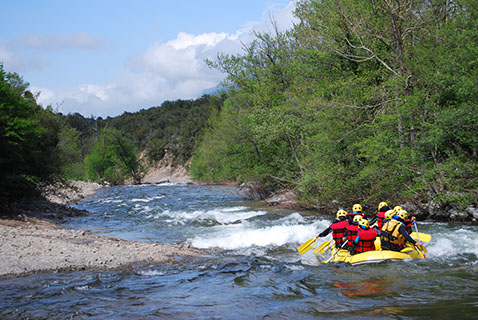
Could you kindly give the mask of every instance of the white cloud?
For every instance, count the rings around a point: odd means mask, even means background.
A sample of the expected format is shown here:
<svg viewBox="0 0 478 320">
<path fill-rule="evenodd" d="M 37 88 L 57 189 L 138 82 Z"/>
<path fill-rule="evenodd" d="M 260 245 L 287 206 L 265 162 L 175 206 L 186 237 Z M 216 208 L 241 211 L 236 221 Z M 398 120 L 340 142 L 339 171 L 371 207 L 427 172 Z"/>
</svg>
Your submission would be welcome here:
<svg viewBox="0 0 478 320">
<path fill-rule="evenodd" d="M 274 32 L 272 22 L 274 22 L 278 28 L 279 31 L 284 31 L 289 29 L 293 27 L 294 22 L 296 22 L 296 18 L 294 17 L 293 13 L 295 9 L 295 4 L 292 0 L 285 8 L 278 8 L 273 4 L 270 5 L 268 9 L 264 11 L 261 21 L 250 21 L 246 22 L 241 30 L 242 33 L 249 33 L 253 31 L 260 32 Z"/>
<path fill-rule="evenodd" d="M 229 35 L 225 33 L 209 33 L 194 35 L 181 32 L 176 39 L 162 44 L 158 44 L 150 45 L 147 51 L 141 54 L 131 57 L 128 64 L 133 69 L 138 72 L 152 72 L 161 77 L 167 79 L 173 83 L 184 80 L 193 79 L 204 78 L 212 76 L 217 80 L 217 75 L 209 70 L 204 61 L 208 58 L 215 58 L 221 49 L 231 52 L 238 52 L 240 49 L 240 44 L 238 40 L 238 35 Z"/>
<path fill-rule="evenodd" d="M 225 76 L 218 71 L 209 69 L 204 63 L 205 59 L 214 59 L 218 53 L 234 54 L 242 52 L 242 42 L 251 41 L 250 31 L 254 30 L 259 31 L 271 31 L 271 16 L 281 31 L 292 27 L 292 14 L 293 6 L 292 2 L 287 8 L 277 9 L 271 9 L 271 14 L 265 12 L 263 22 L 248 23 L 234 34 L 212 32 L 194 35 L 183 32 L 178 33 L 177 38 L 164 43 L 153 43 L 143 52 L 129 57 L 125 63 L 126 69 L 115 79 L 107 84 L 85 84 L 75 87 L 63 88 L 55 91 L 39 88 L 32 91 L 42 91 L 38 102 L 44 105 L 61 105 L 59 111 L 65 113 L 72 112 L 78 112 L 86 116 L 92 115 L 105 117 L 109 115 L 114 116 L 121 114 L 125 111 L 136 111 L 140 109 L 159 105 L 165 100 L 190 99 L 199 97 L 204 91 L 217 85 Z M 52 48 L 51 39 L 43 38 L 38 43 L 36 37 L 30 39 L 24 38 L 23 45 L 38 48 Z M 62 44 L 58 44 L 56 48 L 67 48 L 69 42 L 65 38 Z M 88 36 L 81 47 L 86 49 Z M 90 39 L 93 48 L 96 39 Z"/>
<path fill-rule="evenodd" d="M 11 43 L 13 47 L 21 49 L 33 49 L 53 51 L 69 49 L 78 49 L 95 50 L 102 49 L 104 45 L 104 41 L 99 37 L 90 34 L 86 32 L 76 32 L 78 33 L 66 34 L 61 34 L 46 36 L 41 36 L 35 33 L 27 34 L 21 34 L 12 39 Z"/>
<path fill-rule="evenodd" d="M 48 64 L 38 56 L 32 57 L 25 57 L 21 55 L 6 44 L 0 39 L 0 61 L 4 66 L 5 70 L 12 72 L 22 73 L 26 70 L 39 70 L 44 68 Z"/>
<path fill-rule="evenodd" d="M 237 40 L 241 32 L 238 32 L 234 35 L 230 35 L 226 33 L 207 33 L 198 35 L 194 35 L 188 34 L 184 32 L 180 32 L 175 40 L 170 41 L 165 44 L 172 47 L 177 50 L 185 49 L 192 46 L 206 45 L 211 47 L 216 45 L 222 41 L 228 39 L 233 40 Z"/>
</svg>

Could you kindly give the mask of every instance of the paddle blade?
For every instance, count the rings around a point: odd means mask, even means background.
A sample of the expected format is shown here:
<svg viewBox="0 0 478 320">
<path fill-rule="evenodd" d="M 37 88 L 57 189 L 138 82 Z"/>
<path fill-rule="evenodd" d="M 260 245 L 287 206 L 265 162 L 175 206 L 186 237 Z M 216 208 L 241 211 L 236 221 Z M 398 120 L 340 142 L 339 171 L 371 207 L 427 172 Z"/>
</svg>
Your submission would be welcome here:
<svg viewBox="0 0 478 320">
<path fill-rule="evenodd" d="M 422 258 L 426 259 L 426 257 L 422 250 L 417 246 L 417 250 Z"/>
<path fill-rule="evenodd" d="M 314 244 L 316 242 L 317 238 L 313 238 L 311 239 L 310 239 L 297 248 L 300 254 L 304 254 L 309 251 Z"/>
<path fill-rule="evenodd" d="M 332 241 L 332 239 L 323 243 L 318 247 L 314 249 L 314 253 L 318 253 L 323 254 L 327 250 L 330 245 Z"/>
<path fill-rule="evenodd" d="M 430 242 L 431 238 L 431 235 L 424 233 L 419 232 L 417 236 L 417 232 L 412 232 L 410 235 L 413 239 L 418 240 L 418 239 L 422 242 Z"/>
</svg>

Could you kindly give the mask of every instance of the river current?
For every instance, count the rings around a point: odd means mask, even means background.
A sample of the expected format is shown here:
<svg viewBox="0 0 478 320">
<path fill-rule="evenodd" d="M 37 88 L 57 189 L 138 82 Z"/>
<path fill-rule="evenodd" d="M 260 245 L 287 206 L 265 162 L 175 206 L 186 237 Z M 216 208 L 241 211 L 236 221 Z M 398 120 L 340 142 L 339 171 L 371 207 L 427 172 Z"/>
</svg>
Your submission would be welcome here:
<svg viewBox="0 0 478 320">
<path fill-rule="evenodd" d="M 432 235 L 432 240 L 427 245 L 427 259 L 419 259 L 352 266 L 345 264 L 324 264 L 310 251 L 303 256 L 298 253 L 297 247 L 327 227 L 332 216 L 267 207 L 261 203 L 243 200 L 234 188 L 222 186 L 202 186 L 182 184 L 163 184 L 106 188 L 74 206 L 91 211 L 91 215 L 66 221 L 63 226 L 131 240 L 160 243 L 187 244 L 205 251 L 204 256 L 192 259 L 178 259 L 177 263 L 166 265 L 140 265 L 131 270 L 95 272 L 91 271 L 44 274 L 0 281 L 0 319 L 344 319 L 478 319 L 478 226 L 460 223 L 418 222 L 419 231 Z"/>
</svg>

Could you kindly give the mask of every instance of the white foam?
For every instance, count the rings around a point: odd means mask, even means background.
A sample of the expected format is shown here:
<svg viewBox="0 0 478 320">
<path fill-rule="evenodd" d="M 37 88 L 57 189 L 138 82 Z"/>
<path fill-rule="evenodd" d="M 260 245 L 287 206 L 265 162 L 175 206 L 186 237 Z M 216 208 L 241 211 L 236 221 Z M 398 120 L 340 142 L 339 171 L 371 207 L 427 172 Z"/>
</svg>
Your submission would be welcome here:
<svg viewBox="0 0 478 320">
<path fill-rule="evenodd" d="M 146 205 L 134 204 L 136 205 L 132 208 L 135 212 L 142 213 L 148 213 L 152 211 L 156 207 L 151 207 Z"/>
<path fill-rule="evenodd" d="M 432 239 L 426 247 L 429 252 L 428 256 L 435 257 L 448 258 L 464 254 L 473 254 L 478 257 L 478 233 L 474 230 L 467 228 L 461 228 L 453 232 L 450 230 L 445 230 L 432 234 Z"/>
<path fill-rule="evenodd" d="M 259 228 L 252 224 L 245 223 L 237 225 L 221 226 L 215 227 L 206 234 L 198 236 L 191 240 L 192 246 L 199 248 L 219 248 L 227 250 L 231 250 L 251 247 L 256 246 L 260 247 L 277 246 L 282 246 L 289 243 L 302 243 L 311 238 L 316 236 L 318 231 L 318 226 L 321 222 L 306 225 L 295 224 L 287 225 L 284 224 Z"/>
<path fill-rule="evenodd" d="M 183 182 L 178 182 L 174 183 L 170 182 L 165 182 L 163 183 L 159 183 L 155 184 L 155 186 L 160 187 L 167 187 L 181 185 L 187 185 L 187 183 Z"/>
<path fill-rule="evenodd" d="M 88 285 L 84 285 L 82 286 L 75 286 L 74 288 L 79 291 L 86 291 L 92 288 Z"/>
<path fill-rule="evenodd" d="M 139 275 L 148 276 L 160 276 L 165 274 L 165 272 L 164 271 L 152 270 L 146 270 L 142 271 L 139 271 L 138 273 Z"/>
<path fill-rule="evenodd" d="M 239 207 L 234 207 L 226 208 L 222 209 L 222 211 L 227 212 L 234 212 L 248 210 L 248 208 L 243 206 L 237 206 Z"/>
<path fill-rule="evenodd" d="M 313 250 L 309 250 L 308 252 L 303 255 L 300 256 L 300 262 L 304 265 L 314 266 L 318 264 L 319 263 L 319 259 L 318 258 L 313 252 Z"/>
<path fill-rule="evenodd" d="M 142 202 L 147 203 L 156 200 L 162 199 L 165 197 L 163 196 L 153 196 L 155 197 L 143 198 L 137 198 L 129 200 L 131 202 Z"/>
<path fill-rule="evenodd" d="M 176 224 L 183 225 L 192 221 L 198 221 L 215 220 L 217 223 L 226 225 L 227 224 L 243 221 L 255 217 L 264 215 L 268 212 L 262 211 L 247 211 L 247 207 L 233 207 L 224 209 L 220 208 L 206 211 L 200 210 L 190 212 L 182 211 L 174 211 L 166 210 L 155 215 L 154 218 L 158 219 L 159 218 L 170 217 L 166 221 L 172 224 Z"/>
<path fill-rule="evenodd" d="M 122 203 L 124 200 L 107 199 L 106 199 L 102 200 L 98 201 L 100 202 L 105 203 Z"/>
<path fill-rule="evenodd" d="M 301 223 L 305 223 L 306 221 L 303 216 L 296 212 L 289 215 L 280 219 L 279 220 L 278 222 L 282 224 L 289 225 L 291 225 Z"/>
<path fill-rule="evenodd" d="M 285 267 L 290 270 L 295 271 L 302 270 L 306 269 L 302 266 L 296 265 L 286 265 Z"/>
</svg>

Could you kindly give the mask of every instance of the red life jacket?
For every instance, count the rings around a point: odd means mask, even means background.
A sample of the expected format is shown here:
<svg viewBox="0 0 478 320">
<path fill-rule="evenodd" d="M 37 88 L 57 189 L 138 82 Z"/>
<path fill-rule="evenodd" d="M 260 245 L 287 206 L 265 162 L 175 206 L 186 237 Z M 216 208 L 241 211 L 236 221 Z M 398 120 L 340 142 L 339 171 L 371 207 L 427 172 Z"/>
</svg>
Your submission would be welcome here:
<svg viewBox="0 0 478 320">
<path fill-rule="evenodd" d="M 348 225 L 346 229 L 347 229 L 347 235 L 348 245 L 352 245 L 352 244 L 356 237 L 359 231 L 359 229 L 358 225 L 351 224 L 353 225 Z"/>
<path fill-rule="evenodd" d="M 343 220 L 343 221 L 336 222 L 332 224 L 331 224 L 330 228 L 332 229 L 332 235 L 335 242 L 337 246 L 340 246 L 342 243 L 342 238 L 344 237 L 346 229 L 348 225 L 348 221 L 347 220 Z"/>
<path fill-rule="evenodd" d="M 378 212 L 376 215 L 376 216 L 378 219 L 377 223 L 377 227 L 381 230 L 383 225 L 385 221 L 385 212 Z"/>
<path fill-rule="evenodd" d="M 360 215 L 360 216 L 364 217 L 364 213 L 363 212 L 359 212 L 355 213 L 352 212 L 348 213 L 347 212 L 347 217 L 349 224 L 352 224 L 353 220 L 356 215 Z"/>
<path fill-rule="evenodd" d="M 377 235 L 377 234 L 372 228 L 366 229 L 368 230 L 360 229 L 360 230 L 358 234 L 359 239 L 357 243 L 355 244 L 355 248 L 357 252 L 363 252 L 375 250 L 374 242 Z"/>
<path fill-rule="evenodd" d="M 411 227 L 413 224 L 413 223 L 410 219 L 406 219 L 404 225 L 405 223 L 405 226 L 407 233 L 411 234 L 410 233 L 412 232 Z"/>
</svg>

